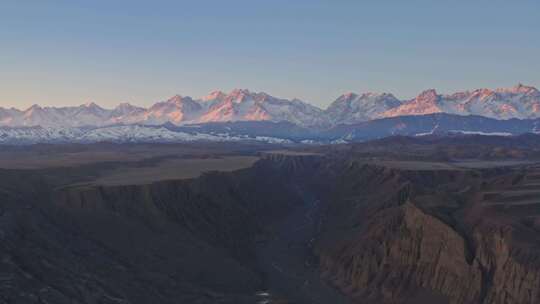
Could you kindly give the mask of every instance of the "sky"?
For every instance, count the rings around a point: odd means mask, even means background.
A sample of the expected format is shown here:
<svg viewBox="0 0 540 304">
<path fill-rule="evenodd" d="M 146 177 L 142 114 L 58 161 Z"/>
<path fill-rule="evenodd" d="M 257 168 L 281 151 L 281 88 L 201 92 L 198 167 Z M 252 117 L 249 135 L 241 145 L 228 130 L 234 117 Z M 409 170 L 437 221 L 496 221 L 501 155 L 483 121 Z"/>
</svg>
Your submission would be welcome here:
<svg viewBox="0 0 540 304">
<path fill-rule="evenodd" d="M 324 108 L 344 92 L 390 92 L 403 99 L 413 97 L 423 90 L 434 87 L 441 93 L 484 87 L 508 87 L 520 83 L 540 87 L 540 0 L 516 0 L 430 1 L 276 0 L 121 1 L 110 0 L 104 1 L 0 0 L 0 107 L 25 108 L 33 104 L 52 106 L 77 105 L 91 101 L 110 108 L 124 101 L 145 107 L 174 95 L 201 97 L 214 90 L 230 91 L 234 88 L 246 88 L 285 98 L 298 98 Z"/>
</svg>

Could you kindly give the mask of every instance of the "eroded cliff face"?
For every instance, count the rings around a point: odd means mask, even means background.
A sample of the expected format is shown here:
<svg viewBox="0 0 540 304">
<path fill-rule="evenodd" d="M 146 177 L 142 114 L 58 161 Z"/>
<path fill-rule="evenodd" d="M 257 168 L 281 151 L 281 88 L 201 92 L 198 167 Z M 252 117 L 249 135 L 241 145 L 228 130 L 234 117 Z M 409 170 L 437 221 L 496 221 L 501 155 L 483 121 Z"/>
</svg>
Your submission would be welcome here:
<svg viewBox="0 0 540 304">
<path fill-rule="evenodd" d="M 383 300 L 396 303 L 427 290 L 442 295 L 453 303 L 478 303 L 481 296 L 482 273 L 477 264 L 468 260 L 470 254 L 463 238 L 451 228 L 437 219 L 424 213 L 408 201 L 401 206 L 384 210 L 372 217 L 359 232 L 355 240 L 346 240 L 331 250 L 321 249 L 321 269 L 325 278 L 344 292 L 358 299 Z"/>
<path fill-rule="evenodd" d="M 479 265 L 483 267 L 485 276 L 484 287 L 484 294 L 483 303 L 494 303 L 498 304 L 507 303 L 538 303 L 540 299 L 539 288 L 540 290 L 540 268 L 539 251 L 535 244 L 524 244 L 517 240 L 519 232 L 513 227 L 509 225 L 502 225 L 484 224 L 475 230 L 473 237 L 476 245 L 476 255 L 475 259 Z"/>
<path fill-rule="evenodd" d="M 371 177 L 357 188 L 349 187 L 349 197 L 328 203 L 336 214 L 327 220 L 326 227 L 318 247 L 323 278 L 350 296 L 358 303 L 533 303 L 540 301 L 539 252 L 535 232 L 525 227 L 514 217 L 500 212 L 496 213 L 484 208 L 483 203 L 478 201 L 478 193 L 486 186 L 484 182 L 493 176 L 507 175 L 492 183 L 498 187 L 502 185 L 514 185 L 522 179 L 517 174 L 503 170 L 490 170 L 470 172 L 412 172 L 364 166 L 361 171 Z M 374 192 L 385 193 L 378 198 L 368 193 Z M 339 218 L 349 218 L 349 223 L 338 222 Z M 343 194 L 344 185 L 339 184 L 339 191 Z"/>
</svg>

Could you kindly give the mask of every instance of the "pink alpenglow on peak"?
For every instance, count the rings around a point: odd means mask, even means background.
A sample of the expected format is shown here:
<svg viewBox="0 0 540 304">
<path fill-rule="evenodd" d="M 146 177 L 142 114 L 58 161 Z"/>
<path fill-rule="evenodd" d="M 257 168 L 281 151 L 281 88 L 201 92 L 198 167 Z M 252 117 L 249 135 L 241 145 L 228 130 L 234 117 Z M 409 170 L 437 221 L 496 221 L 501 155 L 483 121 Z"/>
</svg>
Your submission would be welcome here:
<svg viewBox="0 0 540 304">
<path fill-rule="evenodd" d="M 435 113 L 446 113 L 460 115 L 476 115 L 499 119 L 529 119 L 540 118 L 540 93 L 535 87 L 519 84 L 510 88 L 488 89 L 478 89 L 470 91 L 462 91 L 447 95 L 438 93 L 435 89 L 426 90 L 414 98 L 407 100 L 400 100 L 390 93 L 376 93 L 370 92 L 359 94 L 350 91 L 340 96 L 324 110 L 298 99 L 289 99 L 279 98 L 263 92 L 255 92 L 245 89 L 235 89 L 228 93 L 216 90 L 199 99 L 178 95 L 173 96 L 164 101 L 158 102 L 147 108 L 138 107 L 125 102 L 112 109 L 106 109 L 93 102 L 71 107 L 42 107 L 36 104 L 24 110 L 0 108 L 0 126 L 18 127 L 27 126 L 61 127 L 100 126 L 116 124 L 135 124 L 158 125 L 169 123 L 178 125 L 211 122 L 252 121 L 268 121 L 279 122 L 284 121 L 307 127 L 329 127 L 341 124 L 353 124 L 380 118 L 410 115 L 423 115 Z"/>
<path fill-rule="evenodd" d="M 511 88 L 501 88 L 496 90 L 497 93 L 501 93 L 520 94 L 538 94 L 539 92 L 535 87 L 523 85 L 524 84 L 519 83 L 519 84 Z"/>
<path fill-rule="evenodd" d="M 479 89 L 472 91 L 459 92 L 449 95 L 438 95 L 435 90 L 427 90 L 414 99 L 405 102 L 400 106 L 390 110 L 382 115 L 385 117 L 399 116 L 408 115 L 422 115 L 434 113 L 445 113 L 461 115 L 475 115 L 488 117 L 498 119 L 508 119 L 512 118 L 525 119 L 540 118 L 540 113 L 538 110 L 540 107 L 540 94 L 536 88 L 520 84 L 511 88 L 504 88 L 492 90 L 488 89 Z"/>
<path fill-rule="evenodd" d="M 402 104 L 398 99 L 391 94 L 387 93 L 371 93 L 373 92 L 364 93 L 360 95 L 355 93 L 350 92 L 342 95 L 327 108 L 325 112 L 331 124 L 350 124 L 380 118 L 387 111 Z"/>
<path fill-rule="evenodd" d="M 213 91 L 208 95 L 206 96 L 201 99 L 203 101 L 213 101 L 218 100 L 220 101 L 226 98 L 227 95 L 223 92 L 218 90 L 214 91 Z"/>
</svg>

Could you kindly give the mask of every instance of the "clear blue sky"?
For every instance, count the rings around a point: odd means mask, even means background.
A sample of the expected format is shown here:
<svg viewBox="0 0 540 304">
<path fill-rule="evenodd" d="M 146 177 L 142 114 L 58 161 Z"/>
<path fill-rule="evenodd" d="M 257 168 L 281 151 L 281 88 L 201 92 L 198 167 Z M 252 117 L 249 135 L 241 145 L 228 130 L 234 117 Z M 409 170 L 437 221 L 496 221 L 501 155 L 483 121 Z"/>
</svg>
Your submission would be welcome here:
<svg viewBox="0 0 540 304">
<path fill-rule="evenodd" d="M 247 88 L 289 98 L 296 97 L 320 106 L 325 106 L 343 92 L 388 91 L 401 98 L 409 98 L 424 89 L 433 87 L 444 93 L 460 89 L 511 86 L 519 82 L 540 87 L 540 1 L 501 0 L 425 1 L 282 0 L 150 1 L 95 1 L 0 0 L 0 106 L 26 107 L 34 103 L 45 105 L 73 105 L 91 101 L 110 107 L 125 101 L 144 106 L 176 94 L 198 97 L 216 89 Z"/>
</svg>

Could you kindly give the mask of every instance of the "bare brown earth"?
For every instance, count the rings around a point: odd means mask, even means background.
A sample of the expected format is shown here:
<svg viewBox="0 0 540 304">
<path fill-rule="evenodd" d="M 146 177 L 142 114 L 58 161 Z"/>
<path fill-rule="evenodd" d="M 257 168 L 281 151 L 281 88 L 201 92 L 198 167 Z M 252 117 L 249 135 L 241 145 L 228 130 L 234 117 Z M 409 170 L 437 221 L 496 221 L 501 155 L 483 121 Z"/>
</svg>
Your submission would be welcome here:
<svg viewBox="0 0 540 304">
<path fill-rule="evenodd" d="M 220 156 L 222 157 L 202 158 L 197 158 L 167 159 L 147 166 L 131 167 L 121 167 L 102 172 L 98 178 L 89 183 L 99 185 L 130 185 L 147 184 L 164 180 L 176 180 L 181 179 L 194 178 L 199 176 L 206 172 L 215 171 L 219 171 L 228 172 L 250 167 L 260 158 L 255 156 Z"/>
<path fill-rule="evenodd" d="M 2 146 L 0 150 L 0 168 L 7 169 L 39 169 L 65 167 L 75 167 L 94 164 L 108 163 L 115 164 L 123 162 L 128 163 L 140 162 L 144 160 L 175 158 L 185 158 L 200 159 L 213 158 L 221 156 L 232 156 L 253 155 L 259 151 L 276 149 L 275 146 L 263 144 L 194 143 L 190 144 L 122 144 L 101 143 L 89 145 L 80 144 L 64 145 L 52 145 L 44 144 L 29 146 Z"/>
<path fill-rule="evenodd" d="M 356 145 L 304 148 L 282 152 L 283 147 L 232 145 L 97 145 L 10 147 L 0 151 L 0 264 L 0 303 L 369 303 L 540 303 L 540 168 L 534 143 L 458 139 L 420 142 L 416 139 L 398 138 Z"/>
</svg>

